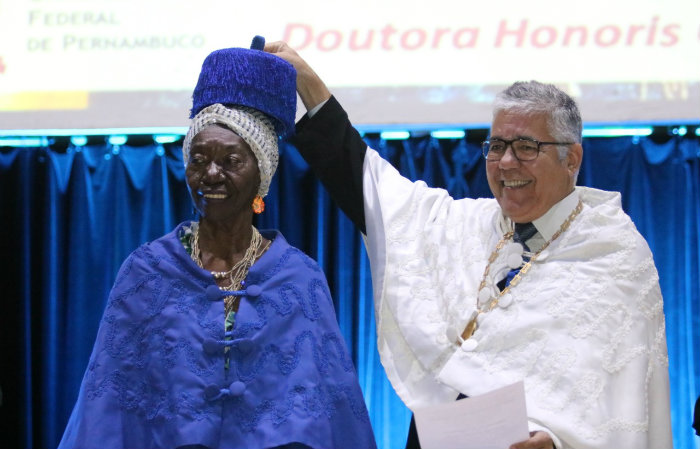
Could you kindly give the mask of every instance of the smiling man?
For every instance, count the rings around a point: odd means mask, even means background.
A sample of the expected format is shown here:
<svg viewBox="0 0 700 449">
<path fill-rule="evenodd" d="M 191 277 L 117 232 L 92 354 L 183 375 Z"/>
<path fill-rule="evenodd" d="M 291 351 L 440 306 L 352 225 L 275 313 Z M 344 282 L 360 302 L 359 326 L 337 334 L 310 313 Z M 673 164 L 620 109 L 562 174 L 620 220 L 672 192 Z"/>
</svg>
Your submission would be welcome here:
<svg viewBox="0 0 700 449">
<path fill-rule="evenodd" d="M 496 97 L 490 137 L 483 145 L 488 181 L 495 199 L 454 199 L 444 190 L 408 180 L 364 142 L 337 101 L 307 63 L 285 43 L 276 42 L 264 48 L 292 63 L 297 70 L 297 90 L 309 113 L 298 123 L 294 142 L 339 205 L 364 233 L 372 270 L 379 352 L 389 380 L 408 408 L 414 409 L 483 393 L 522 380 L 525 385 L 530 438 L 514 444 L 512 448 L 671 448 L 667 354 L 662 298 L 651 251 L 621 207 L 620 194 L 575 186 L 583 155 L 581 117 L 575 102 L 557 87 L 533 81 L 515 83 Z M 419 447 L 414 425 L 406 447 Z"/>
<path fill-rule="evenodd" d="M 569 116 L 566 122 L 572 126 L 550 127 L 551 120 L 544 108 L 550 106 L 557 112 L 557 101 L 567 105 L 565 94 L 548 86 L 532 84 L 517 83 L 500 95 L 496 104 L 490 139 L 483 144 L 489 186 L 504 214 L 516 223 L 531 222 L 541 217 L 554 205 L 573 192 L 583 153 L 581 143 L 580 118 L 573 102 L 568 105 L 574 108 L 563 107 L 559 114 Z M 531 86 L 549 90 L 551 95 L 545 99 L 534 98 L 530 99 L 533 104 L 524 103 L 528 95 L 536 95 Z M 522 98 L 523 103 L 515 103 L 515 98 Z"/>
</svg>

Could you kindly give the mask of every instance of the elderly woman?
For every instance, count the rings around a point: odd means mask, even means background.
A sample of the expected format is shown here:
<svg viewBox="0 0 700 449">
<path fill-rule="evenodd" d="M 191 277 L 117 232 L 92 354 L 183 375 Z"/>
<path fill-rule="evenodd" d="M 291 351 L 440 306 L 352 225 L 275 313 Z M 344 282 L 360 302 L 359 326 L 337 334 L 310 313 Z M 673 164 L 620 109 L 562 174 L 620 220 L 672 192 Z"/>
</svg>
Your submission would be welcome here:
<svg viewBox="0 0 700 449">
<path fill-rule="evenodd" d="M 75 407 L 59 448 L 274 448 L 374 448 L 375 442 L 354 368 L 340 333 L 325 277 L 314 261 L 289 244 L 278 231 L 259 231 L 252 225 L 254 212 L 260 213 L 278 160 L 277 137 L 293 131 L 296 102 L 295 71 L 289 63 L 259 50 L 234 48 L 216 51 L 206 58 L 193 97 L 192 123 L 183 145 L 187 184 L 201 220 L 182 223 L 172 232 L 135 250 L 123 264 L 111 293 Z"/>
</svg>

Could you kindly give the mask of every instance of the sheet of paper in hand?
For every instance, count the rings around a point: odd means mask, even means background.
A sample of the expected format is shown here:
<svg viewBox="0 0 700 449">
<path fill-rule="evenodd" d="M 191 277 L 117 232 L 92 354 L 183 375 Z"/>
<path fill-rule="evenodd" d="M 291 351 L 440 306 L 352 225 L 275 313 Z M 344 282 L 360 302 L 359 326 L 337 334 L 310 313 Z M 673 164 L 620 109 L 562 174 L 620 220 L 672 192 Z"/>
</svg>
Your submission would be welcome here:
<svg viewBox="0 0 700 449">
<path fill-rule="evenodd" d="M 507 449 L 510 445 L 529 438 L 524 386 L 521 381 L 511 385 L 480 395 L 445 404 L 425 407 L 414 411 L 418 435 L 422 449 Z"/>
</svg>

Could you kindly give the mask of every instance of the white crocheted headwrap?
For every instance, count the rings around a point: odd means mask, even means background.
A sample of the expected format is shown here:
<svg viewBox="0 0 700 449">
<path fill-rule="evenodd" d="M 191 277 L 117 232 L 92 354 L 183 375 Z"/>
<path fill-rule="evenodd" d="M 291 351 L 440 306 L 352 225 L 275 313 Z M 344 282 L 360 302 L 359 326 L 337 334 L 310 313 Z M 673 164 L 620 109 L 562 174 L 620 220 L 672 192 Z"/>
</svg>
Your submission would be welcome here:
<svg viewBox="0 0 700 449">
<path fill-rule="evenodd" d="M 278 137 L 272 123 L 265 114 L 255 109 L 241 106 L 226 107 L 218 103 L 204 108 L 193 118 L 183 143 L 183 158 L 185 166 L 188 164 L 192 139 L 201 131 L 208 126 L 215 124 L 222 124 L 237 134 L 249 145 L 257 160 L 261 180 L 258 193 L 262 198 L 267 195 L 271 180 L 276 170 L 279 158 L 278 147 Z"/>
</svg>

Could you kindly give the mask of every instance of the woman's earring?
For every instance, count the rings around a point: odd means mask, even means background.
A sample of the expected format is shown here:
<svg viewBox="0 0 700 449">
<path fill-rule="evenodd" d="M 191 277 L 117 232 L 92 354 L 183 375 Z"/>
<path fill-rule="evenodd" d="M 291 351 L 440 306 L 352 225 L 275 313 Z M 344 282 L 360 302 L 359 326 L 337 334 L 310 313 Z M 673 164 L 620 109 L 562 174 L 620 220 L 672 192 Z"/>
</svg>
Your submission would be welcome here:
<svg viewBox="0 0 700 449">
<path fill-rule="evenodd" d="M 264 211 L 265 205 L 263 198 L 259 195 L 257 195 L 254 199 L 252 204 L 252 208 L 255 214 L 260 214 Z"/>
</svg>

